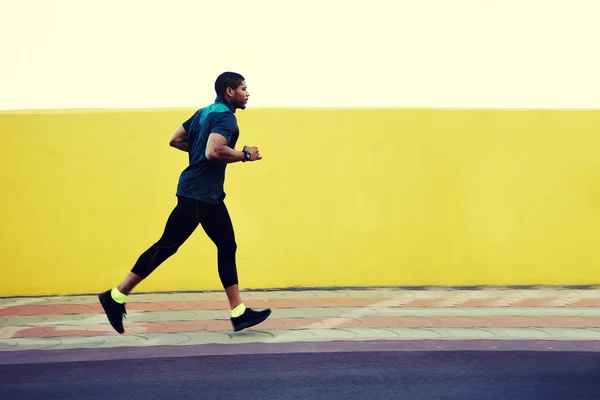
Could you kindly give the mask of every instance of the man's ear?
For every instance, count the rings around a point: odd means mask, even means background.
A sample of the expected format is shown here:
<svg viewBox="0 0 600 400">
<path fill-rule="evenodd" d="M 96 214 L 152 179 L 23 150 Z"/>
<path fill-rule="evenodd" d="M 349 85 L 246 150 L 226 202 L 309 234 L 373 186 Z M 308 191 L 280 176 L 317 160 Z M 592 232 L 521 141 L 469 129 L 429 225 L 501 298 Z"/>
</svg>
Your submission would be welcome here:
<svg viewBox="0 0 600 400">
<path fill-rule="evenodd" d="M 235 91 L 230 87 L 227 87 L 226 90 L 226 94 L 229 96 L 233 97 Z"/>
</svg>

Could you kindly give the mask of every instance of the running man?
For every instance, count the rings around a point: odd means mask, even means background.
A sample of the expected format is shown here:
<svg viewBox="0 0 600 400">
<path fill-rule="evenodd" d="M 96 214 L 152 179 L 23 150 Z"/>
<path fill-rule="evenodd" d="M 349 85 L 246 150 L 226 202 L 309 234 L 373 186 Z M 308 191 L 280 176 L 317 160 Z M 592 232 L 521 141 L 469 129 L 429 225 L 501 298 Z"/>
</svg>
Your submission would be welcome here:
<svg viewBox="0 0 600 400">
<path fill-rule="evenodd" d="M 216 79 L 215 88 L 217 96 L 214 103 L 198 110 L 174 132 L 169 143 L 172 147 L 189 153 L 189 166 L 181 172 L 176 193 L 177 204 L 169 216 L 161 238 L 140 256 L 130 272 L 118 286 L 98 295 L 101 304 L 113 328 L 120 334 L 124 333 L 123 318 L 126 313 L 125 305 L 129 294 L 141 281 L 149 276 L 155 269 L 176 252 L 195 230 L 199 224 L 216 246 L 219 277 L 224 288 L 230 305 L 233 330 L 237 331 L 251 327 L 264 321 L 271 313 L 270 309 L 258 311 L 246 307 L 240 298 L 236 264 L 236 252 L 237 246 L 231 220 L 224 202 L 224 183 L 226 164 L 262 160 L 257 146 L 244 146 L 241 151 L 236 151 L 235 146 L 240 134 L 235 113 L 237 109 L 245 110 L 249 95 L 244 77 L 238 73 L 224 72 Z"/>
</svg>

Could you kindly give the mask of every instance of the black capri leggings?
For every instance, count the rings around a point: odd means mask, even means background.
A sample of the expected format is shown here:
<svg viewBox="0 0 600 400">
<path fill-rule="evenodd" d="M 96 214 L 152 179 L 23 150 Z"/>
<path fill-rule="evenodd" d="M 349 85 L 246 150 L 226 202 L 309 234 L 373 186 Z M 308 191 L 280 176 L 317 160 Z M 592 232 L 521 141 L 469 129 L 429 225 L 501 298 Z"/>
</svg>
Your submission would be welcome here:
<svg viewBox="0 0 600 400">
<path fill-rule="evenodd" d="M 229 287 L 238 283 L 235 254 L 237 249 L 232 223 L 227 209 L 224 203 L 216 205 L 206 203 L 184 197 L 178 197 L 178 203 L 169 216 L 163 233 L 160 239 L 141 255 L 131 271 L 144 279 L 168 258 L 177 252 L 179 248 L 191 235 L 200 223 L 205 232 L 217 247 L 218 270 L 220 279 L 224 288 Z"/>
</svg>

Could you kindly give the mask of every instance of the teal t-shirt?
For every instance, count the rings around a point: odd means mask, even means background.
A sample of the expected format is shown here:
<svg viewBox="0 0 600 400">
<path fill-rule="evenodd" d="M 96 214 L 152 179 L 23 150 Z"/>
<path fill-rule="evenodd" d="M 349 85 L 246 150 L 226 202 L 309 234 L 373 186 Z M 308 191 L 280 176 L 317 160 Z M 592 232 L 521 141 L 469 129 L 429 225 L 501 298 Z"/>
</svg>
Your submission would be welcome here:
<svg viewBox="0 0 600 400">
<path fill-rule="evenodd" d="M 208 138 L 211 133 L 219 133 L 227 139 L 229 147 L 234 149 L 239 136 L 239 129 L 233 106 L 218 96 L 214 103 L 198 110 L 186 121 L 182 125 L 188 136 L 189 166 L 181 173 L 177 188 L 177 195 L 194 199 L 211 204 L 218 204 L 223 201 L 226 195 L 224 191 L 224 185 L 226 164 L 209 161 L 205 155 Z"/>
</svg>

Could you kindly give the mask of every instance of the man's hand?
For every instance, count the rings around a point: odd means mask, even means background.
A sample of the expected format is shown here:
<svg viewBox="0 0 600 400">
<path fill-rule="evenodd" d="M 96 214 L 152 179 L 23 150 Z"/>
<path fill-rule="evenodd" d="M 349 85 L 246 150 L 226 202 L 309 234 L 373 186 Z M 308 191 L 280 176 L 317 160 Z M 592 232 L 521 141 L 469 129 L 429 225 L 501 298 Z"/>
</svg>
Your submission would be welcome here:
<svg viewBox="0 0 600 400">
<path fill-rule="evenodd" d="M 254 146 L 244 146 L 243 150 L 247 151 L 249 152 L 251 156 L 249 161 L 254 161 L 261 160 L 262 158 L 258 149 L 258 147 Z"/>
</svg>

